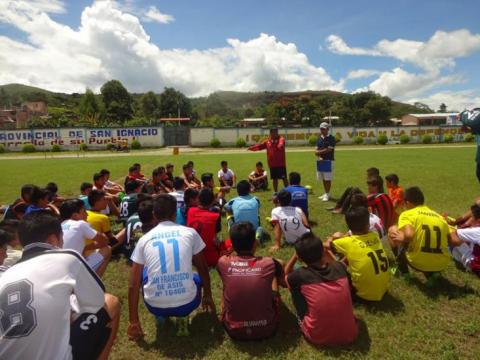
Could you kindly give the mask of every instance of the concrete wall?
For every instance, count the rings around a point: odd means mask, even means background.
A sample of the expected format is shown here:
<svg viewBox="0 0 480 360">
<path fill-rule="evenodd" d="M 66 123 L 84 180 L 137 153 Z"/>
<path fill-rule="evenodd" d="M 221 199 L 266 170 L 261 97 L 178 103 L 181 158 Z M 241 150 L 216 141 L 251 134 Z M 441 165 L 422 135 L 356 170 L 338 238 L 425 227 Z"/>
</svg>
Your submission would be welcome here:
<svg viewBox="0 0 480 360">
<path fill-rule="evenodd" d="M 130 144 L 133 140 L 137 140 L 145 147 L 158 147 L 164 145 L 163 131 L 163 127 L 140 127 L 138 128 L 115 128 L 103 129 L 97 128 L 93 129 L 77 128 L 45 129 L 23 130 L 8 130 L 0 131 L 0 144 L 4 145 L 6 149 L 14 151 L 21 150 L 23 145 L 32 143 L 38 150 L 49 149 L 55 144 L 61 145 L 61 149 L 78 150 L 82 143 L 87 144 L 89 149 L 105 149 L 107 144 L 126 140 Z"/>
<path fill-rule="evenodd" d="M 63 149 L 78 150 L 82 143 L 87 144 L 90 149 L 105 149 L 107 144 L 116 142 L 120 140 L 126 141 L 130 144 L 134 140 L 138 140 L 143 147 L 160 147 L 164 145 L 164 135 L 162 127 L 140 127 L 136 128 L 114 128 L 106 129 L 72 128 L 50 129 L 20 130 L 0 130 L 0 142 L 7 150 L 17 151 L 21 150 L 23 145 L 33 143 L 39 150 L 50 149 L 52 145 L 57 144 Z M 397 127 L 360 128 L 348 127 L 332 127 L 331 133 L 341 139 L 339 145 L 346 144 L 352 144 L 354 136 L 362 136 L 366 144 L 374 144 L 379 135 L 386 135 L 391 143 L 398 143 L 402 133 L 410 136 L 410 143 L 419 143 L 424 134 L 431 134 L 433 142 L 440 142 L 445 134 L 452 134 L 455 141 L 462 141 L 464 135 L 459 126 L 451 126 L 441 127 L 429 126 L 421 127 L 417 126 L 405 127 Z M 255 143 L 268 136 L 268 129 L 257 128 L 231 128 L 225 129 L 203 128 L 191 128 L 190 141 L 192 146 L 209 146 L 211 140 L 215 137 L 219 139 L 222 146 L 235 146 L 237 139 L 241 137 L 250 145 Z M 280 134 L 285 137 L 287 145 L 307 145 L 310 136 L 319 134 L 319 128 L 290 128 L 279 130 Z"/>
</svg>

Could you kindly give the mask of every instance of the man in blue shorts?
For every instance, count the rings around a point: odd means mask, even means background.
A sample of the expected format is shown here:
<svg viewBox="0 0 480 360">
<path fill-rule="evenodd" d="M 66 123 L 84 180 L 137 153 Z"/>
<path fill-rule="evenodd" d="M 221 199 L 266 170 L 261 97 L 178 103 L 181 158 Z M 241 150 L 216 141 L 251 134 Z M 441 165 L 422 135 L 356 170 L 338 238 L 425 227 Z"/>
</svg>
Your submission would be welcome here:
<svg viewBox="0 0 480 360">
<path fill-rule="evenodd" d="M 208 268 L 203 252 L 205 245 L 199 234 L 193 229 L 175 223 L 177 208 L 177 202 L 173 196 L 166 194 L 160 194 L 154 199 L 153 212 L 159 224 L 140 239 L 135 247 L 131 257 L 132 265 L 129 287 L 129 324 L 127 332 L 130 340 L 139 340 L 144 336 L 138 314 L 139 291 L 141 286 L 145 304 L 148 310 L 157 317 L 157 322 L 161 323 L 166 317 L 177 317 L 178 336 L 188 335 L 188 316 L 202 303 L 205 310 L 209 309 L 215 314 L 215 306 L 212 298 Z M 192 272 L 192 263 L 196 267 L 198 274 Z"/>
<path fill-rule="evenodd" d="M 331 197 L 330 194 L 331 183 L 333 176 L 334 153 L 335 143 L 335 138 L 329 134 L 329 129 L 330 125 L 326 122 L 322 122 L 320 126 L 320 131 L 321 133 L 317 141 L 316 154 L 318 158 L 317 163 L 317 179 L 322 181 L 324 187 L 325 193 L 318 198 L 323 201 L 329 201 Z"/>
</svg>

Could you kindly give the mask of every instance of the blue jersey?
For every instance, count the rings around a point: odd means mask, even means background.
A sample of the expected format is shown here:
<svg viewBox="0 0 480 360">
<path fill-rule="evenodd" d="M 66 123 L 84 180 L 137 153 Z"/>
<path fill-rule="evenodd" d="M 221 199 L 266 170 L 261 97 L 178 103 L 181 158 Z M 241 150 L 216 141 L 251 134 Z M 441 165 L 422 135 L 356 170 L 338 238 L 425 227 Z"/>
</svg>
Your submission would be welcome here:
<svg viewBox="0 0 480 360">
<path fill-rule="evenodd" d="M 305 187 L 298 185 L 291 185 L 283 189 L 287 191 L 291 194 L 292 200 L 290 205 L 293 207 L 300 207 L 307 217 L 308 217 L 309 212 L 308 211 L 308 191 Z"/>
<path fill-rule="evenodd" d="M 324 137 L 320 136 L 317 141 L 317 150 L 325 149 L 330 147 L 333 148 L 331 152 L 323 154 L 322 157 L 325 160 L 329 160 L 333 161 L 334 159 L 334 154 L 335 140 L 334 136 L 330 135 L 328 135 Z"/>
<path fill-rule="evenodd" d="M 249 222 L 253 225 L 256 230 L 259 226 L 259 215 L 260 201 L 255 197 L 251 195 L 247 195 L 245 196 L 239 196 L 231 200 L 225 205 L 225 209 L 233 213 L 234 221 L 235 223 L 244 221 Z"/>
</svg>

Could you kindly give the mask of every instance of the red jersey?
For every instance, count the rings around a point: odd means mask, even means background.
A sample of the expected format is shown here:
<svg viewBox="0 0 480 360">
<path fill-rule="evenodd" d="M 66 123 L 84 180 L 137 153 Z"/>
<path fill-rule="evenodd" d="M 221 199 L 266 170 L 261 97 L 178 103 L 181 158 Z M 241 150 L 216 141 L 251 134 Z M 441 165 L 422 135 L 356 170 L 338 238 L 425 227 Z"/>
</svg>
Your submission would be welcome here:
<svg viewBox="0 0 480 360">
<path fill-rule="evenodd" d="M 203 251 L 208 266 L 215 267 L 220 256 L 220 252 L 226 249 L 223 243 L 217 244 L 216 234 L 221 231 L 220 213 L 215 212 L 197 207 L 192 207 L 188 209 L 187 216 L 187 226 L 195 229 L 199 234 L 206 245 Z"/>
<path fill-rule="evenodd" d="M 246 340 L 263 339 L 274 335 L 278 322 L 278 311 L 272 291 L 272 282 L 275 277 L 282 276 L 283 268 L 276 260 L 266 257 L 257 257 L 253 256 L 223 256 L 219 259 L 217 268 L 223 283 L 223 300 L 224 306 L 222 320 L 227 332 L 232 338 Z"/>
<path fill-rule="evenodd" d="M 398 219 L 398 215 L 395 210 L 392 202 L 388 195 L 381 193 L 375 194 L 369 194 L 367 197 L 368 206 L 371 208 L 373 214 L 377 215 L 382 221 L 386 230 L 388 230 Z"/>
<path fill-rule="evenodd" d="M 265 149 L 267 150 L 267 159 L 269 168 L 282 167 L 286 167 L 285 148 L 285 140 L 283 137 L 279 137 L 276 141 L 269 138 L 261 143 L 249 147 L 249 150 L 254 151 L 259 151 Z"/>
<path fill-rule="evenodd" d="M 354 341 L 359 333 L 353 311 L 349 282 L 346 267 L 337 261 L 321 268 L 311 267 L 303 267 L 294 271 L 287 276 L 287 283 L 292 295 L 292 299 L 299 319 L 302 332 L 311 343 L 322 346 L 332 346 L 348 344 Z"/>
</svg>

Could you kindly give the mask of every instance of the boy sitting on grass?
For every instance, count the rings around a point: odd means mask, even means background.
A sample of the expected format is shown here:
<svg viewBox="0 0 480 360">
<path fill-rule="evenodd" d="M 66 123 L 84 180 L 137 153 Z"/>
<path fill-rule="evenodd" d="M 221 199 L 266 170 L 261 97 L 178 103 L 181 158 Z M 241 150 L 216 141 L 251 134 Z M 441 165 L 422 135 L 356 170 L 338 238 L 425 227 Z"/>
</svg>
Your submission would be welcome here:
<svg viewBox="0 0 480 360">
<path fill-rule="evenodd" d="M 87 210 L 87 221 L 97 232 L 105 234 L 109 241 L 109 245 L 112 247 L 112 252 L 118 248 L 124 243 L 126 236 L 126 230 L 123 229 L 115 235 L 111 232 L 111 226 L 109 217 L 102 212 L 107 206 L 107 202 L 104 191 L 92 190 L 89 195 L 88 198 L 91 210 Z M 84 252 L 84 256 L 89 256 L 93 251 L 89 250 Z M 90 245 L 92 241 L 87 239 L 86 245 Z"/>
<path fill-rule="evenodd" d="M 243 340 L 256 340 L 268 338 L 273 336 L 278 326 L 280 301 L 278 287 L 279 285 L 284 286 L 283 266 L 276 260 L 268 257 L 255 256 L 256 243 L 255 238 L 255 230 L 250 222 L 241 222 L 233 225 L 230 230 L 230 238 L 237 255 L 223 256 L 219 259 L 217 268 L 223 284 L 222 307 L 221 320 L 228 335 L 234 339 Z"/>
<path fill-rule="evenodd" d="M 289 186 L 283 189 L 290 193 L 292 199 L 291 206 L 301 208 L 308 220 L 309 215 L 308 204 L 308 191 L 306 187 L 300 185 L 301 181 L 301 175 L 297 172 L 291 172 L 289 175 Z"/>
<path fill-rule="evenodd" d="M 286 282 L 291 294 L 293 303 L 295 307 L 301 330 L 306 339 L 314 345 L 323 346 L 333 346 L 344 345 L 352 342 L 357 338 L 358 330 L 353 311 L 348 274 L 346 267 L 343 263 L 335 261 L 325 252 L 321 240 L 312 233 L 308 232 L 302 235 L 295 243 L 295 253 L 289 261 L 285 268 Z M 293 270 L 298 260 L 302 261 L 306 266 Z"/>
<path fill-rule="evenodd" d="M 60 207 L 61 223 L 63 233 L 63 249 L 69 249 L 76 250 L 79 254 L 83 255 L 84 251 L 93 250 L 88 256 L 84 256 L 88 265 L 101 277 L 105 271 L 111 255 L 111 250 L 108 244 L 108 238 L 102 233 L 97 232 L 86 222 L 87 214 L 84 208 L 83 201 L 79 199 L 66 200 Z M 84 245 L 89 240 L 89 245 Z"/>
<path fill-rule="evenodd" d="M 228 162 L 224 160 L 222 161 L 221 162 L 221 168 L 218 172 L 218 178 L 221 186 L 237 187 L 236 186 L 237 181 L 235 173 L 228 167 Z"/>
<path fill-rule="evenodd" d="M 249 176 L 248 177 L 249 182 L 251 186 L 251 190 L 252 192 L 262 190 L 266 190 L 268 187 L 268 178 L 267 176 L 268 174 L 266 170 L 264 170 L 262 162 L 258 162 L 257 161 L 255 170 L 251 172 Z"/>
<path fill-rule="evenodd" d="M 369 301 L 381 301 L 388 288 L 390 275 L 388 259 L 383 247 L 382 243 L 376 232 L 369 232 L 369 212 L 365 207 L 350 208 L 345 215 L 346 222 L 352 234 L 353 235 L 334 239 L 330 239 L 323 245 L 335 254 L 342 256 L 347 264 L 352 281 L 352 291 L 354 295 L 361 299 Z"/>
<path fill-rule="evenodd" d="M 385 177 L 386 183 L 388 190 L 388 194 L 393 204 L 395 210 L 399 215 L 403 211 L 404 201 L 404 189 L 399 186 L 399 177 L 395 174 L 390 174 Z"/>
<path fill-rule="evenodd" d="M 475 204 L 471 206 L 471 211 L 474 221 L 471 227 L 458 229 L 450 234 L 453 243 L 459 244 L 459 246 L 454 247 L 452 251 L 452 256 L 458 263 L 462 264 L 465 269 L 474 273 L 478 276 L 480 276 L 480 205 Z"/>
<path fill-rule="evenodd" d="M 215 186 L 215 182 L 214 177 L 212 173 L 205 173 L 201 175 L 202 184 L 202 188 L 206 188 L 210 189 L 213 193 L 215 197 L 215 202 L 212 206 L 218 207 L 218 210 L 221 210 L 225 204 L 226 200 L 225 199 L 226 194 L 230 192 L 231 186 Z"/>
<path fill-rule="evenodd" d="M 205 244 L 205 248 L 203 252 L 208 266 L 212 268 L 216 266 L 221 254 L 226 251 L 224 243 L 218 240 L 217 234 L 221 232 L 221 217 L 219 212 L 212 211 L 210 210 L 215 202 L 215 197 L 211 189 L 207 188 L 203 188 L 199 193 L 198 197 L 199 203 L 197 207 L 192 207 L 188 209 L 187 218 L 187 226 L 195 229 L 201 237 Z"/>
<path fill-rule="evenodd" d="M 288 244 L 293 245 L 297 239 L 305 233 L 310 231 L 310 229 L 307 218 L 300 207 L 291 206 L 292 195 L 284 189 L 278 194 L 277 198 L 279 206 L 273 209 L 271 213 L 271 222 L 274 227 L 275 241 L 275 245 L 270 248 L 270 251 L 278 251 L 281 247 L 282 234 Z"/>
<path fill-rule="evenodd" d="M 409 279 L 409 274 L 408 265 L 414 269 L 424 273 L 427 278 L 427 286 L 433 286 L 440 276 L 439 272 L 446 269 L 450 261 L 449 244 L 455 246 L 459 244 L 453 242 L 450 233 L 450 229 L 444 218 L 424 204 L 424 196 L 419 187 L 412 187 L 405 190 L 405 204 L 406 210 L 400 215 L 398 227 L 394 226 L 390 228 L 388 233 L 391 246 L 397 258 L 398 269 L 401 275 L 405 275 Z"/>
</svg>

